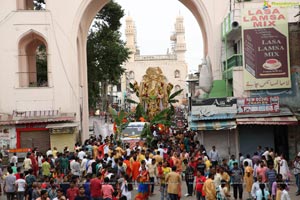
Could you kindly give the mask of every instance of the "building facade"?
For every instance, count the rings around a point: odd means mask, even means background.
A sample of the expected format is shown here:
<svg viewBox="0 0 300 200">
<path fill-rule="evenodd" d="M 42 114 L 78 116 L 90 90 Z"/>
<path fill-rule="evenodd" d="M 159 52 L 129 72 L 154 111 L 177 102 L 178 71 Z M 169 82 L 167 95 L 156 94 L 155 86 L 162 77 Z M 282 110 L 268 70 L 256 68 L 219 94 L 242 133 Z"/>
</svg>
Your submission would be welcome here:
<svg viewBox="0 0 300 200">
<path fill-rule="evenodd" d="M 233 5 L 221 24 L 222 56 L 222 80 L 214 80 L 211 89 L 206 96 L 194 99 L 190 117 L 190 124 L 191 128 L 200 132 L 202 142 L 206 143 L 208 136 L 218 142 L 219 135 L 212 132 L 224 133 L 231 132 L 233 140 L 228 137 L 228 145 L 224 148 L 223 142 L 218 144 L 235 156 L 240 153 L 252 155 L 256 150 L 257 146 L 272 148 L 277 154 L 283 154 L 286 158 L 293 159 L 300 150 L 299 141 L 299 97 L 299 65 L 299 53 L 300 49 L 299 42 L 300 35 L 299 18 L 299 0 L 291 2 L 279 1 L 256 1 L 241 1 Z M 235 106 L 233 113 L 226 104 L 233 99 L 237 100 L 235 105 L 231 103 L 230 107 Z M 236 144 L 237 148 L 233 152 L 230 144 Z M 274 61 L 274 64 L 268 63 Z"/>
<path fill-rule="evenodd" d="M 128 61 L 123 65 L 126 70 L 126 74 L 123 80 L 123 87 L 122 91 L 126 91 L 125 96 L 134 100 L 139 101 L 135 94 L 132 94 L 129 87 L 129 83 L 134 83 L 134 81 L 141 82 L 146 71 L 149 67 L 159 67 L 162 71 L 163 75 L 167 78 L 167 82 L 173 84 L 173 89 L 170 93 L 183 89 L 182 93 L 177 97 L 178 101 L 178 105 L 182 105 L 187 103 L 186 96 L 187 91 L 186 82 L 188 67 L 185 61 L 185 56 L 186 48 L 185 37 L 184 20 L 182 16 L 178 16 L 174 25 L 175 31 L 170 37 L 172 44 L 170 48 L 165 55 L 140 55 L 140 52 L 137 46 L 136 29 L 133 18 L 130 16 L 126 18 L 126 45 L 132 53 Z"/>
<path fill-rule="evenodd" d="M 52 123 L 72 123 L 67 125 L 61 124 L 62 127 L 54 126 L 58 129 L 69 128 L 65 126 L 74 126 L 79 134 L 78 140 L 85 140 L 89 137 L 88 106 L 88 96 L 86 54 L 86 43 L 89 28 L 98 11 L 110 1 L 108 0 L 46 0 L 42 10 L 36 10 L 32 0 L 1 0 L 0 5 L 0 67 L 1 71 L 0 76 L 0 119 L 3 138 L 10 138 L 10 148 L 20 148 L 24 147 L 17 137 L 17 124 L 21 124 L 32 131 L 38 131 L 41 122 L 47 134 L 54 134 L 47 126 Z M 212 64 L 213 77 L 218 80 L 221 76 L 219 57 L 221 53 L 221 42 L 218 37 L 221 29 L 220 24 L 229 7 L 229 1 L 209 0 L 180 0 L 192 13 L 201 29 L 204 42 L 204 57 L 209 57 Z M 37 70 L 37 63 L 42 64 L 43 68 Z M 51 148 L 51 142 L 47 142 Z M 10 130 L 8 135 L 6 129 Z M 60 132 L 56 130 L 55 135 Z M 38 120 L 41 117 L 43 121 Z M 34 141 L 31 146 L 35 145 Z"/>
</svg>

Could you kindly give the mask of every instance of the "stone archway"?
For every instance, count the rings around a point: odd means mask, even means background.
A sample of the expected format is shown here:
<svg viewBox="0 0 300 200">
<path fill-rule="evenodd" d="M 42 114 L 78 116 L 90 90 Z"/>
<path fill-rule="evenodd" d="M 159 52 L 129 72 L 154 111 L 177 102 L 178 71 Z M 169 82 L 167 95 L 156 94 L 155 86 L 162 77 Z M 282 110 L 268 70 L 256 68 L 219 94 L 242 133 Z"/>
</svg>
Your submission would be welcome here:
<svg viewBox="0 0 300 200">
<path fill-rule="evenodd" d="M 87 74 L 87 64 L 86 48 L 88 31 L 92 22 L 98 11 L 102 9 L 110 0 L 83 0 L 80 5 L 75 16 L 76 16 L 73 23 L 72 31 L 78 34 L 74 34 L 75 37 L 73 41 L 76 41 L 77 51 L 77 55 L 79 83 L 80 87 L 78 92 L 82 94 L 82 100 L 81 105 L 82 111 L 82 129 L 87 131 L 88 127 L 88 97 Z M 204 3 L 208 3 L 208 1 L 198 0 L 178 0 L 189 9 L 195 17 L 202 32 L 202 36 L 204 44 L 204 53 L 203 57 L 209 56 L 212 62 L 212 66 L 216 65 L 215 60 L 216 54 L 214 49 L 216 45 L 210 45 L 210 43 L 214 43 L 214 32 L 213 28 L 207 8 Z M 87 135 L 83 134 L 82 139 L 86 139 Z M 215 76 L 218 77 L 219 75 Z M 85 133 L 85 131 L 82 132 Z"/>
</svg>

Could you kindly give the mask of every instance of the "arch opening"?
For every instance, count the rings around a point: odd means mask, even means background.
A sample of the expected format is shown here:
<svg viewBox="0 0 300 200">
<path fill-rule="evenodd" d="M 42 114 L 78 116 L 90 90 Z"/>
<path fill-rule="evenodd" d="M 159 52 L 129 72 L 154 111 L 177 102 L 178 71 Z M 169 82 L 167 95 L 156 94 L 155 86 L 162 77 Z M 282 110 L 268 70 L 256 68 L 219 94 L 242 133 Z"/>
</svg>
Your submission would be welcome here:
<svg viewBox="0 0 300 200">
<path fill-rule="evenodd" d="M 93 20 L 96 15 L 110 0 L 87 0 L 82 2 L 76 15 L 78 17 L 74 20 L 73 29 L 74 32 L 77 32 L 77 37 L 73 39 L 76 41 L 77 47 L 78 62 L 79 82 L 80 87 L 78 93 L 81 94 L 82 101 L 80 107 L 83 108 L 82 117 L 83 122 L 82 127 L 83 131 L 88 129 L 88 116 L 89 112 L 88 107 L 88 96 L 87 73 L 87 57 L 86 53 L 87 37 L 90 26 Z M 183 5 L 189 9 L 195 18 L 200 28 L 202 35 L 198 36 L 203 38 L 203 45 L 204 53 L 203 57 L 205 58 L 208 54 L 208 41 L 212 38 L 211 30 L 210 19 L 207 11 L 205 6 L 203 2 L 199 0 L 179 0 Z M 88 137 L 87 136 L 83 136 L 83 139 Z"/>
<path fill-rule="evenodd" d="M 18 47 L 19 51 L 18 59 L 19 63 L 18 76 L 18 87 L 49 87 L 48 80 L 48 66 L 47 43 L 43 36 L 32 30 L 26 34 L 20 39 Z"/>
</svg>

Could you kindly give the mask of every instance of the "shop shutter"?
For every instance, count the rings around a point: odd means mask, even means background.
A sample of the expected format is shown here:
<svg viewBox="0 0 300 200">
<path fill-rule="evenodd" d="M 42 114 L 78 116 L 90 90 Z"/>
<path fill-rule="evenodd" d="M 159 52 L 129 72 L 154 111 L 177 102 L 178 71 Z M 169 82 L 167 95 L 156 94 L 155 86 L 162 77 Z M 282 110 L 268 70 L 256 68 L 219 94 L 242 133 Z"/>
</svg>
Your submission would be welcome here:
<svg viewBox="0 0 300 200">
<path fill-rule="evenodd" d="M 50 135 L 48 131 L 33 131 L 31 132 L 21 132 L 21 148 L 32 148 L 36 147 L 38 148 L 40 152 L 45 153 L 50 147 Z"/>
</svg>

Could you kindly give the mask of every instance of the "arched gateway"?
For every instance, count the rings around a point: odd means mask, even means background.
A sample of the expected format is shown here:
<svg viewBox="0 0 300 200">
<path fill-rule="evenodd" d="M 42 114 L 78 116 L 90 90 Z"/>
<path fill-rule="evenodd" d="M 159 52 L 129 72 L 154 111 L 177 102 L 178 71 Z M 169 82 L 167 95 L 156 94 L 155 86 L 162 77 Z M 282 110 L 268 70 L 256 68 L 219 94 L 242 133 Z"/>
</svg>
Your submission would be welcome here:
<svg viewBox="0 0 300 200">
<path fill-rule="evenodd" d="M 0 75 L 1 93 L 6 95 L 0 97 L 0 113 L 4 113 L 12 117 L 11 124 L 4 120 L 3 125 L 11 125 L 12 129 L 16 130 L 16 141 L 21 134 L 22 130 L 16 122 L 16 117 L 20 117 L 19 121 L 23 121 L 26 114 L 31 117 L 46 118 L 46 122 L 53 125 L 53 122 L 70 121 L 74 120 L 80 122 L 77 126 L 82 129 L 82 141 L 88 137 L 88 104 L 86 52 L 86 44 L 88 31 L 93 19 L 99 10 L 105 6 L 109 1 L 107 0 L 46 0 L 46 5 L 45 10 L 32 10 L 31 0 L 2 0 L 0 3 L 0 33 L 1 31 L 0 62 L 1 73 Z M 214 79 L 220 79 L 220 70 L 221 40 L 220 35 L 221 23 L 229 8 L 229 2 L 214 0 L 178 0 L 183 4 L 192 12 L 198 23 L 202 31 L 202 35 L 204 43 L 204 57 L 209 57 L 212 67 Z M 25 40 L 22 38 L 27 33 L 35 33 L 27 36 L 26 40 L 39 41 L 46 43 L 47 63 L 47 84 L 42 86 L 26 84 L 20 84 L 23 76 L 30 77 L 32 72 L 29 68 L 25 68 L 28 64 L 25 65 L 22 56 L 18 42 Z M 60 130 L 47 125 L 46 127 L 38 127 L 44 130 Z M 57 113 L 61 115 L 40 114 L 46 111 Z M 15 141 L 17 147 L 21 142 Z M 75 126 L 68 124 L 66 128 Z M 75 113 L 72 117 L 68 115 Z M 41 35 L 44 38 L 37 38 Z M 15 146 L 12 142 L 10 146 Z M 19 63 L 23 63 L 21 67 Z"/>
</svg>

